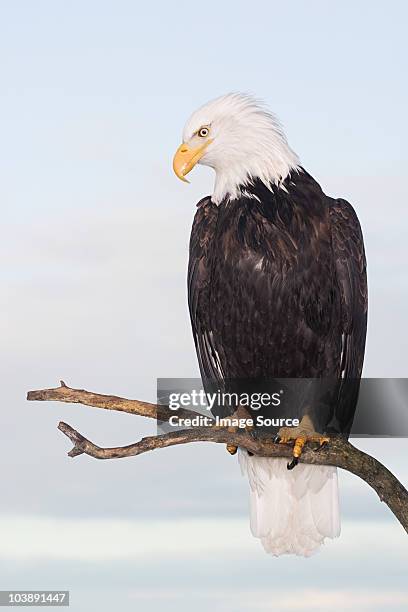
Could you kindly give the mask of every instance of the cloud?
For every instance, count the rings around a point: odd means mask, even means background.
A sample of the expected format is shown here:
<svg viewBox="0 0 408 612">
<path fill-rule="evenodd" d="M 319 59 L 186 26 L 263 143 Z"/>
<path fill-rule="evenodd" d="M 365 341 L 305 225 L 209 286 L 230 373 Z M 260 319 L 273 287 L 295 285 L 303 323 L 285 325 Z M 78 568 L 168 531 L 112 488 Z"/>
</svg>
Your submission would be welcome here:
<svg viewBox="0 0 408 612">
<path fill-rule="evenodd" d="M 255 560 L 258 556 L 267 557 L 257 541 L 250 535 L 248 521 L 244 518 L 213 518 L 144 520 L 114 519 L 56 519 L 31 516 L 3 516 L 0 525 L 0 558 L 4 560 L 45 560 L 49 559 L 99 562 L 117 560 L 133 560 L 145 563 L 154 562 L 157 558 L 178 560 L 230 557 Z M 368 522 L 364 524 L 349 521 L 344 523 L 340 540 L 328 541 L 320 555 L 330 559 L 334 554 L 339 562 L 345 562 L 348 558 L 368 560 L 371 554 L 372 533 L 381 531 L 382 536 L 376 545 L 376 555 L 386 554 L 392 548 L 395 562 L 408 556 L 401 538 L 401 528 L 395 523 Z"/>
<path fill-rule="evenodd" d="M 405 610 L 408 605 L 408 591 L 345 589 L 341 590 L 331 589 L 299 589 L 295 587 L 286 591 L 274 589 L 252 589 L 242 585 L 238 585 L 235 589 L 192 590 L 187 587 L 181 594 L 179 589 L 164 589 L 156 592 L 154 598 L 157 605 L 165 602 L 166 608 L 170 605 L 182 604 L 185 599 L 194 599 L 200 607 L 206 605 L 217 611 L 226 610 L 225 606 L 236 612 L 251 610 L 282 612 L 289 610 L 303 612 L 329 611 L 342 612 L 346 610 L 376 611 L 381 612 L 385 609 L 394 610 Z M 139 589 L 130 595 L 134 602 L 141 605 L 152 600 L 152 591 Z"/>
<path fill-rule="evenodd" d="M 87 520 L 47 519 L 32 517 L 3 517 L 0 523 L 0 556 L 1 560 L 44 560 L 49 559 L 79 561 L 91 561 L 134 560 L 147 563 L 159 558 L 176 560 L 181 558 L 198 559 L 209 555 L 240 554 L 253 550 L 252 542 L 249 538 L 247 523 L 241 519 L 177 520 L 168 521 L 164 520 L 150 521 L 112 520 L 91 519 Z"/>
<path fill-rule="evenodd" d="M 133 610 L 136 606 L 154 612 L 162 610 L 164 605 L 171 612 L 186 608 L 186 602 L 193 602 L 197 612 L 232 610 L 236 612 L 272 610 L 276 612 L 296 611 L 300 612 L 362 610 L 381 612 L 385 609 L 403 611 L 407 608 L 408 592 L 404 582 L 408 556 L 402 528 L 395 523 L 345 521 L 340 538 L 325 545 L 319 554 L 307 559 L 289 556 L 274 558 L 265 554 L 261 546 L 252 536 L 246 519 L 221 518 L 170 520 L 60 520 L 21 516 L 3 516 L 0 522 L 0 562 L 2 569 L 2 583 L 19 588 L 38 588 L 39 584 L 48 584 L 47 588 L 70 588 L 72 604 L 76 612 L 97 608 L 103 611 L 112 609 Z"/>
</svg>

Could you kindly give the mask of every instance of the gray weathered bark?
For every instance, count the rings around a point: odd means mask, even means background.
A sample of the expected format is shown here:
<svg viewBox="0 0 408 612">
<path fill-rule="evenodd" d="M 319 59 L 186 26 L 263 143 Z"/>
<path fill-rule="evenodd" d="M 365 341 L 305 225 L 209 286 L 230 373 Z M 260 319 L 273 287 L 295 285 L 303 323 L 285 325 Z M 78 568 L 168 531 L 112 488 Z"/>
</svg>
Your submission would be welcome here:
<svg viewBox="0 0 408 612">
<path fill-rule="evenodd" d="M 99 459 L 109 459 L 135 456 L 151 450 L 177 445 L 203 441 L 234 445 L 247 450 L 255 455 L 271 457 L 292 457 L 292 450 L 290 446 L 274 443 L 271 438 L 264 435 L 254 435 L 244 430 L 235 432 L 228 429 L 213 426 L 188 429 L 150 437 L 143 438 L 137 442 L 124 447 L 102 448 L 87 439 L 66 423 L 60 422 L 58 428 L 73 442 L 73 447 L 68 454 L 73 457 L 83 454 Z M 319 465 L 332 465 L 346 470 L 360 477 L 376 491 L 381 501 L 385 502 L 408 534 L 408 492 L 395 476 L 375 458 L 359 450 L 349 442 L 340 437 L 333 437 L 327 445 L 317 450 L 306 446 L 300 458 L 301 462 Z M 167 407 L 137 400 L 131 400 L 115 396 L 98 394 L 68 387 L 61 380 L 61 387 L 31 391 L 27 395 L 27 399 L 33 401 L 57 401 L 69 403 L 78 403 L 93 407 L 124 412 L 167 422 L 174 412 Z M 185 408 L 177 411 L 179 417 L 194 417 L 198 414 Z"/>
</svg>

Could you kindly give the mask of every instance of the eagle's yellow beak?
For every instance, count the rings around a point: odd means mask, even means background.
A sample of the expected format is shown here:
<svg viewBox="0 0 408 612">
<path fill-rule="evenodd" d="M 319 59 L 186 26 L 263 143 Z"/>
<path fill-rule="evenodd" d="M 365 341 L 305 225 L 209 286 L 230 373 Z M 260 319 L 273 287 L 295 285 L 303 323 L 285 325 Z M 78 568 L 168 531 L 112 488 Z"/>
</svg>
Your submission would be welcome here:
<svg viewBox="0 0 408 612">
<path fill-rule="evenodd" d="M 204 144 L 196 148 L 191 148 L 186 144 L 184 143 L 180 145 L 175 154 L 173 160 L 173 169 L 178 178 L 179 178 L 185 182 L 189 182 L 185 177 L 193 168 L 201 158 L 209 144 L 212 142 L 212 139 L 207 139 Z"/>
</svg>

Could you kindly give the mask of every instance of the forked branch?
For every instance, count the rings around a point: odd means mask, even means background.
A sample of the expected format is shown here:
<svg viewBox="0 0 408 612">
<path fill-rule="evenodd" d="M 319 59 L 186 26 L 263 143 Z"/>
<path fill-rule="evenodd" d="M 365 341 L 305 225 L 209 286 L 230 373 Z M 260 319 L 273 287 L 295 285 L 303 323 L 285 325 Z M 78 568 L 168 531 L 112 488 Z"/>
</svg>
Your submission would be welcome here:
<svg viewBox="0 0 408 612">
<path fill-rule="evenodd" d="M 193 442 L 213 442 L 238 446 L 258 456 L 291 458 L 291 448 L 286 445 L 275 444 L 270 437 L 263 435 L 254 436 L 244 431 L 232 432 L 227 429 L 212 426 L 189 429 L 143 438 L 139 441 L 124 447 L 102 448 L 87 439 L 68 424 L 60 421 L 58 428 L 71 440 L 73 447 L 68 454 L 73 457 L 83 454 L 100 459 L 109 459 L 134 456 L 153 450 Z M 300 462 L 319 465 L 332 465 L 346 470 L 360 477 L 376 491 L 381 501 L 385 502 L 408 533 L 408 492 L 396 477 L 383 465 L 373 457 L 359 450 L 341 437 L 333 437 L 328 445 L 318 450 L 305 447 Z M 174 412 L 167 407 L 137 400 L 131 400 L 115 396 L 99 394 L 69 387 L 61 380 L 61 386 L 53 389 L 45 389 L 28 392 L 27 399 L 33 401 L 57 401 L 69 403 L 78 403 L 93 407 L 124 412 L 166 422 Z M 191 418 L 198 415 L 194 411 L 179 408 L 177 415 L 184 418 Z"/>
</svg>

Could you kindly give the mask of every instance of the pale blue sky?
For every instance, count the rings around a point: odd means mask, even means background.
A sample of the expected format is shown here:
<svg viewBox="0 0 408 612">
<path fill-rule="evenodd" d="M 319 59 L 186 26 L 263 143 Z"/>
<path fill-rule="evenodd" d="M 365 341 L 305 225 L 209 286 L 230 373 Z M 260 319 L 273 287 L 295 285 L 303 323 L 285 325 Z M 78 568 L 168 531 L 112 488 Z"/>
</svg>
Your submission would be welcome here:
<svg viewBox="0 0 408 612">
<path fill-rule="evenodd" d="M 156 377 L 195 376 L 197 371 L 186 306 L 185 275 L 189 234 L 196 201 L 211 191 L 213 177 L 208 169 L 195 169 L 188 187 L 172 176 L 171 159 L 188 114 L 208 99 L 232 90 L 249 91 L 264 99 L 281 118 L 293 148 L 328 194 L 349 198 L 361 218 L 367 246 L 370 289 L 370 321 L 366 363 L 367 376 L 407 376 L 408 335 L 406 327 L 407 280 L 406 148 L 407 132 L 406 26 L 408 15 L 406 2 L 259 2 L 216 2 L 30 1 L 0 2 L 0 193 L 2 213 L 0 320 L 2 389 L 0 440 L 0 588 L 71 588 L 73 611 L 88 612 L 92 596 L 101 610 L 186 610 L 259 610 L 393 610 L 407 610 L 406 572 L 408 551 L 403 532 L 369 488 L 347 474 L 341 474 L 343 534 L 314 559 L 271 559 L 249 535 L 246 485 L 233 458 L 212 445 L 169 450 L 121 462 L 97 462 L 85 457 L 67 459 L 68 446 L 55 427 L 59 419 L 67 420 L 101 445 L 127 444 L 153 428 L 139 419 L 62 405 L 27 405 L 23 395 L 28 388 L 53 386 L 61 377 L 74 386 L 154 400 Z M 407 483 L 406 440 L 361 441 Z M 97 558 L 89 552 L 102 541 Z M 26 446 L 16 450 L 16 439 Z M 376 601 L 369 596 L 374 584 Z"/>
</svg>

